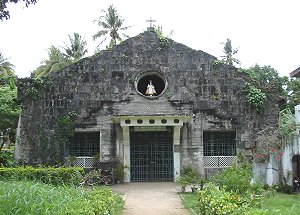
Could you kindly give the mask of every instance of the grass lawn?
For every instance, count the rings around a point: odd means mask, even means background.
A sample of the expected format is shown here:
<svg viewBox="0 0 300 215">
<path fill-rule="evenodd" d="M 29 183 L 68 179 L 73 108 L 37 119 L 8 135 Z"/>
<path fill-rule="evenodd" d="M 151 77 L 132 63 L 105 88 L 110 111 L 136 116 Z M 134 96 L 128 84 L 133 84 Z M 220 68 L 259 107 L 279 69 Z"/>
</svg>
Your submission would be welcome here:
<svg viewBox="0 0 300 215">
<path fill-rule="evenodd" d="M 264 201 L 263 208 L 266 212 L 265 214 L 276 215 L 296 215 L 300 214 L 300 194 L 291 194 L 291 195 L 279 193 L 275 193 L 275 195 L 269 198 L 268 198 Z M 200 210 L 197 206 L 197 196 L 196 194 L 188 193 L 182 193 L 181 196 L 182 202 L 185 207 L 190 210 L 193 209 L 193 210 L 196 214 L 200 214 Z"/>
<path fill-rule="evenodd" d="M 295 194 L 290 194 L 276 193 L 275 196 L 268 198 L 264 203 L 263 208 L 273 212 L 271 213 L 274 214 L 286 214 L 293 215 L 300 214 L 300 195 L 299 193 Z"/>
<path fill-rule="evenodd" d="M 18 215 L 23 215 L 27 214 L 34 215 L 43 215 L 47 214 L 52 215 L 78 215 L 82 214 L 93 215 L 99 214 L 104 215 L 119 215 L 123 207 L 123 201 L 121 197 L 112 193 L 112 191 L 106 188 L 100 187 L 93 190 L 84 189 L 68 186 L 58 186 L 48 185 L 40 182 L 20 181 L 0 181 L 0 215 L 7 215 L 11 214 Z"/>
</svg>

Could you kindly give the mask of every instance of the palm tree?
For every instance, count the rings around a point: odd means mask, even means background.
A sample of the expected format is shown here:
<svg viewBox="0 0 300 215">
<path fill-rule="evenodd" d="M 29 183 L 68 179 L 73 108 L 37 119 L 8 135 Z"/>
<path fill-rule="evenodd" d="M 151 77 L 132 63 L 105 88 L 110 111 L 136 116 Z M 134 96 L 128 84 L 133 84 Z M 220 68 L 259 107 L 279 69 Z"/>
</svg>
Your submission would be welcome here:
<svg viewBox="0 0 300 215">
<path fill-rule="evenodd" d="M 34 72 L 33 70 L 32 76 L 35 78 L 43 77 L 48 76 L 52 73 L 53 73 L 71 64 L 73 62 L 66 57 L 64 53 L 59 50 L 60 49 L 52 45 L 48 50 L 48 59 L 46 59 L 41 62 L 41 66 L 39 66 Z"/>
<path fill-rule="evenodd" d="M 226 64 L 230 66 L 233 66 L 233 63 L 235 63 L 239 65 L 240 63 L 240 61 L 232 56 L 238 52 L 238 48 L 234 49 L 233 51 L 232 46 L 231 40 L 227 38 L 227 39 L 226 43 L 222 42 L 223 43 L 220 43 L 224 45 L 223 52 L 226 55 L 224 56 L 220 56 L 222 57 L 222 61 Z"/>
<path fill-rule="evenodd" d="M 100 15 L 99 19 L 93 22 L 97 22 L 100 27 L 104 29 L 99 31 L 94 35 L 93 36 L 93 40 L 95 40 L 100 37 L 105 36 L 106 36 L 101 42 L 98 46 L 102 44 L 107 38 L 108 33 L 111 38 L 108 48 L 111 48 L 116 45 L 118 41 L 121 42 L 122 40 L 119 34 L 119 31 L 122 31 L 127 29 L 131 26 L 123 27 L 122 28 L 124 20 L 118 15 L 117 11 L 114 7 L 113 5 L 109 5 L 108 11 L 103 10 L 101 11 L 105 14 L 101 16 Z M 128 38 L 129 36 L 122 33 L 124 37 Z"/>
<path fill-rule="evenodd" d="M 75 62 L 83 58 L 86 53 L 88 52 L 86 48 L 87 44 L 86 40 L 79 35 L 78 33 L 74 33 L 74 37 L 71 37 L 71 35 L 69 35 L 70 45 L 69 47 L 66 43 L 65 46 L 66 47 L 63 47 L 65 51 L 66 57 L 72 61 L 73 62 Z"/>
<path fill-rule="evenodd" d="M 14 65 L 7 60 L 9 59 L 4 58 L 1 52 L 0 53 L 0 77 L 5 77 L 14 76 Z"/>
</svg>

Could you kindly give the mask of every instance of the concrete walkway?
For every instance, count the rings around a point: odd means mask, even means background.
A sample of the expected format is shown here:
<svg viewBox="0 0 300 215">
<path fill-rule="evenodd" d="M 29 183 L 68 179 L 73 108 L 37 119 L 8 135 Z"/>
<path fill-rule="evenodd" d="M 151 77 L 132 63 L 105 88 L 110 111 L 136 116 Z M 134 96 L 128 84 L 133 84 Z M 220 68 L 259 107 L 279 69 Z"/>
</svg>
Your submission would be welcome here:
<svg viewBox="0 0 300 215">
<path fill-rule="evenodd" d="M 125 201 L 125 208 L 122 215 L 187 215 L 190 213 L 184 207 L 181 203 L 181 199 L 177 193 L 180 189 L 180 188 L 176 183 L 172 182 L 155 182 L 151 183 L 145 182 L 140 182 L 138 183 L 127 183 L 115 185 L 111 187 L 113 191 L 117 193 L 122 194 Z"/>
</svg>

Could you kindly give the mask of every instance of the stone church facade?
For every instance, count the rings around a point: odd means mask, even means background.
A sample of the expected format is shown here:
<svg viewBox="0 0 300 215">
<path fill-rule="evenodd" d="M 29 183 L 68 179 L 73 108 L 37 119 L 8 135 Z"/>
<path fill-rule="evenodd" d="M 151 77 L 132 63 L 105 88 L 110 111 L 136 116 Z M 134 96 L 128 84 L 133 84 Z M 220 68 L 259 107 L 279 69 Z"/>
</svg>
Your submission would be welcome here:
<svg viewBox="0 0 300 215">
<path fill-rule="evenodd" d="M 169 39 L 161 40 L 152 29 L 127 40 L 111 49 L 103 51 L 89 58 L 85 58 L 42 80 L 24 79 L 19 80 L 19 95 L 22 106 L 22 113 L 20 117 L 15 155 L 16 162 L 24 164 L 44 164 L 48 165 L 63 164 L 70 158 L 74 158 L 77 165 L 91 169 L 95 158 L 105 161 L 117 158 L 128 167 L 125 181 L 173 181 L 179 176 L 183 166 L 191 164 L 198 169 L 202 176 L 208 177 L 220 169 L 230 166 L 239 154 L 245 155 L 248 160 L 253 159 L 253 147 L 263 144 L 270 139 L 278 123 L 278 96 L 268 97 L 264 108 L 259 114 L 247 104 L 243 88 L 249 79 L 247 74 L 238 72 L 236 68 L 216 64 L 216 57 L 202 51 L 195 50 Z M 64 127 L 58 126 L 58 122 L 65 122 L 67 128 L 70 118 L 74 119 L 75 133 L 65 142 L 67 131 Z"/>
</svg>

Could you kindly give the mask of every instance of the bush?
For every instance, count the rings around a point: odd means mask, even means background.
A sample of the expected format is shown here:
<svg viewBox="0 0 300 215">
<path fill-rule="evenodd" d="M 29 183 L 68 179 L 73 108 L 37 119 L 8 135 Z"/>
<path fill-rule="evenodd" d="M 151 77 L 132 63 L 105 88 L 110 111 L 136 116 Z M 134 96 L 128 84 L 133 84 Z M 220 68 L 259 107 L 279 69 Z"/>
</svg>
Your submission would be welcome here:
<svg viewBox="0 0 300 215">
<path fill-rule="evenodd" d="M 274 185 L 274 189 L 278 192 L 289 194 L 293 193 L 294 191 L 293 192 L 293 187 L 289 185 L 284 183 L 281 183 L 279 184 L 275 186 Z"/>
<path fill-rule="evenodd" d="M 56 168 L 52 167 L 42 168 L 36 168 L 29 166 L 24 167 L 8 168 L 0 168 L 0 179 L 16 180 L 35 181 L 35 180 L 54 185 L 79 185 L 83 178 L 84 171 L 82 168 L 68 167 L 69 168 L 64 167 Z"/>
<path fill-rule="evenodd" d="M 224 214 L 245 214 L 249 209 L 254 208 L 261 207 L 262 200 L 261 196 L 257 196 L 248 192 L 244 192 L 245 195 L 241 195 L 237 193 L 225 190 L 221 188 L 220 189 L 212 183 L 208 183 L 203 190 L 198 192 L 199 205 L 199 209 L 200 213 L 204 215 L 209 214 L 215 215 Z"/>
<path fill-rule="evenodd" d="M 121 197 L 112 193 L 109 189 L 102 188 L 89 191 L 72 187 L 64 186 L 55 186 L 44 184 L 39 182 L 21 181 L 19 182 L 15 181 L 11 182 L 4 181 L 0 181 L 0 214 L 10 214 L 21 215 L 26 214 L 37 215 L 44 214 L 67 215 L 95 214 L 108 215 L 119 214 L 124 202 Z"/>
<path fill-rule="evenodd" d="M 176 179 L 176 183 L 177 181 L 181 186 L 182 192 L 185 192 L 185 187 L 190 184 L 192 185 L 192 188 L 195 188 L 195 184 L 196 184 L 198 180 L 198 176 L 199 174 L 197 170 L 198 169 L 196 169 L 190 165 L 186 165 L 188 166 L 183 166 L 182 172 L 180 176 Z"/>
<path fill-rule="evenodd" d="M 223 170 L 220 172 L 212 179 L 214 183 L 227 191 L 234 192 L 241 194 L 251 189 L 251 184 L 250 184 L 252 176 L 252 170 L 251 165 L 247 164 L 241 164 L 240 166 L 236 165 L 234 165 L 228 168 Z"/>
<path fill-rule="evenodd" d="M 14 165 L 14 155 L 13 151 L 7 150 L 0 150 L 0 167 L 13 167 Z"/>
</svg>

